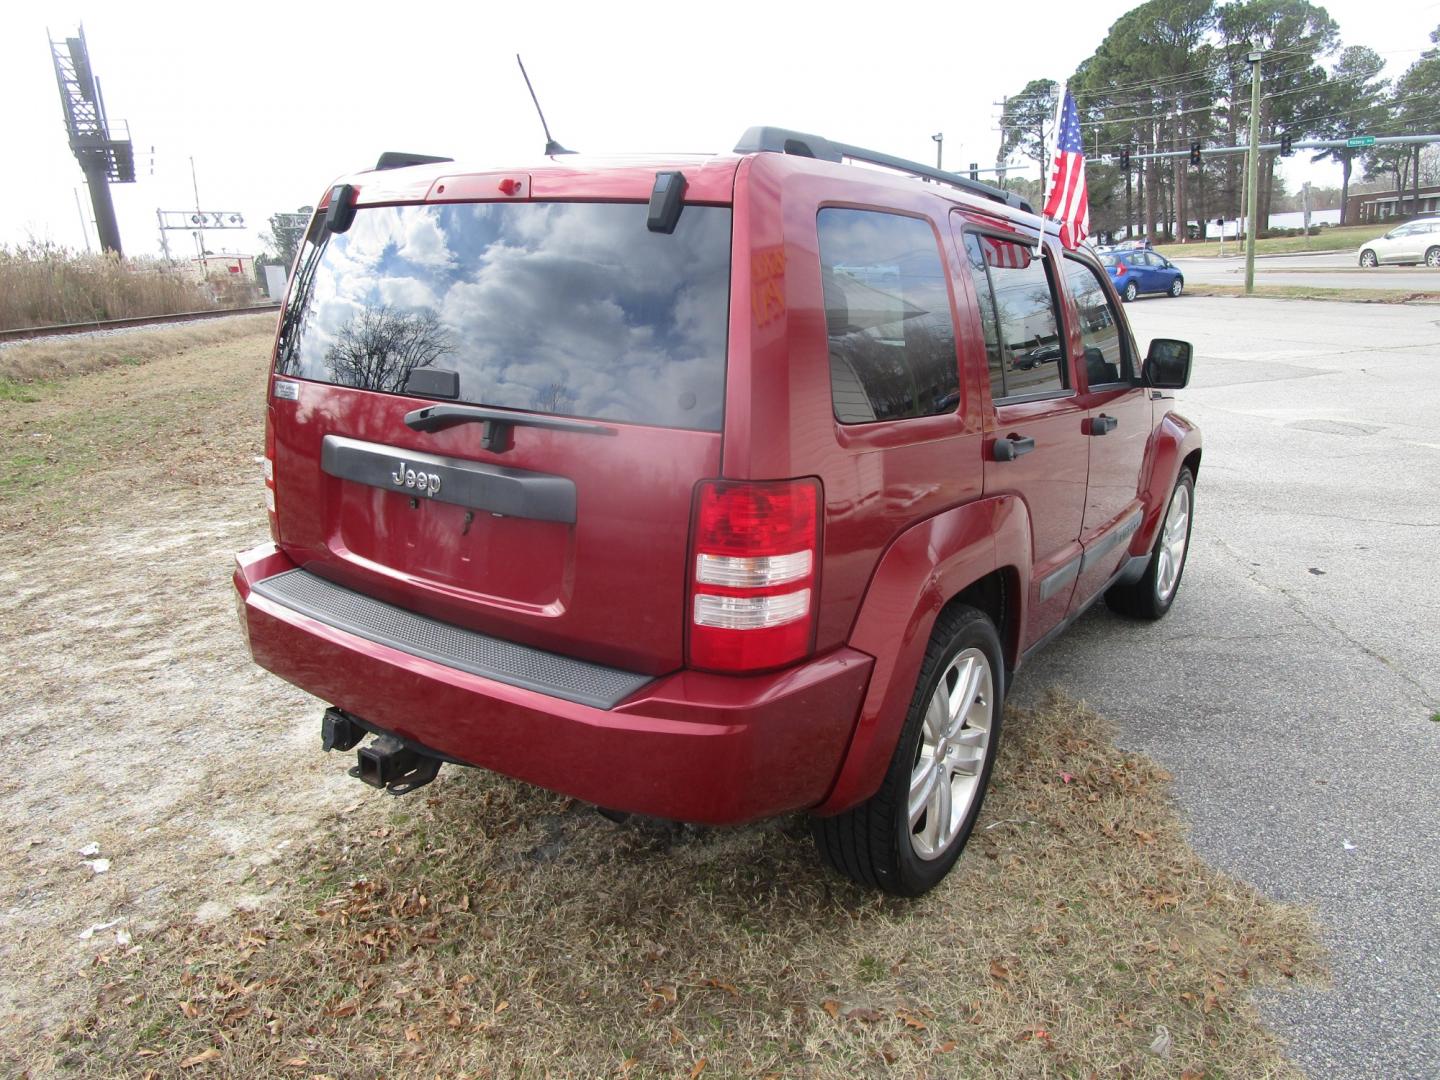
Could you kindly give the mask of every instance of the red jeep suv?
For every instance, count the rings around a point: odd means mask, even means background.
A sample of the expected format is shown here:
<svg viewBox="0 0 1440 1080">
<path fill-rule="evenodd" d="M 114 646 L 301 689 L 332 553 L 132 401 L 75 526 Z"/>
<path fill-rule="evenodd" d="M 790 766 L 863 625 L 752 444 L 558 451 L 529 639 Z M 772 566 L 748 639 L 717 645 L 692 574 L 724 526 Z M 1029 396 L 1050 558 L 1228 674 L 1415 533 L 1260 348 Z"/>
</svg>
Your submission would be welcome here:
<svg viewBox="0 0 1440 1080">
<path fill-rule="evenodd" d="M 803 133 L 756 127 L 728 157 L 605 160 L 556 156 L 535 167 L 476 171 L 439 159 L 392 155 L 330 188 L 297 256 L 269 380 L 264 469 L 272 542 L 240 555 L 234 578 L 254 661 L 331 704 L 321 723 L 325 749 L 359 749 L 353 775 L 398 794 L 430 781 L 442 761 L 484 767 L 615 810 L 716 825 L 808 810 L 823 857 L 856 881 L 907 896 L 932 888 L 955 862 L 977 817 L 998 747 L 1004 691 L 1023 660 L 1103 594 L 1114 608 L 1153 620 L 1172 605 L 1184 566 L 1201 440 L 1167 394 L 1189 380 L 1190 345 L 1157 339 L 1142 364 L 1107 274 L 1089 252 L 1068 252 L 1018 196 L 948 173 Z"/>
</svg>

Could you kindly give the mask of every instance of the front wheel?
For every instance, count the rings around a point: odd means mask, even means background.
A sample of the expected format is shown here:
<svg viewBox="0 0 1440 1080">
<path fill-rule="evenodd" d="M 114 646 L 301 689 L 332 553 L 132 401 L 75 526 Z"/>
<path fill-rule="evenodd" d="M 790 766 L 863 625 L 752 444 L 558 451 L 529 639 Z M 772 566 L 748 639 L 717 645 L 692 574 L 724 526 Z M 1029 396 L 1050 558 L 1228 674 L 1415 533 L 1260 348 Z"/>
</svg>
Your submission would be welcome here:
<svg viewBox="0 0 1440 1080">
<path fill-rule="evenodd" d="M 1440 268 L 1440 246 L 1429 248 L 1425 255 L 1425 266 L 1432 268 Z"/>
<path fill-rule="evenodd" d="M 1168 508 L 1152 550 L 1149 562 L 1143 576 L 1132 584 L 1114 586 L 1106 592 L 1106 602 L 1114 611 L 1142 619 L 1157 620 L 1167 613 L 1177 595 L 1187 556 L 1193 517 L 1194 477 L 1189 468 L 1184 468 L 1177 479 Z"/>
<path fill-rule="evenodd" d="M 1135 301 L 1138 295 L 1138 287 L 1134 281 L 1127 283 L 1124 289 L 1122 295 L 1125 302 L 1131 302 Z"/>
<path fill-rule="evenodd" d="M 931 636 L 912 701 L 885 778 L 874 796 L 846 812 L 812 822 L 818 851 L 830 866 L 860 884 L 900 896 L 915 897 L 927 892 L 944 878 L 958 858 L 978 818 L 998 748 L 1005 681 L 1003 653 L 995 626 L 983 612 L 964 605 L 943 611 Z"/>
<path fill-rule="evenodd" d="M 1183 278 L 1177 277 L 1172 281 L 1169 291 L 1169 295 L 1173 297 L 1178 297 L 1182 294 L 1183 288 Z"/>
<path fill-rule="evenodd" d="M 1362 268 L 1373 268 L 1377 266 L 1378 262 L 1376 254 L 1370 250 L 1366 250 L 1361 252 L 1359 263 Z"/>
</svg>

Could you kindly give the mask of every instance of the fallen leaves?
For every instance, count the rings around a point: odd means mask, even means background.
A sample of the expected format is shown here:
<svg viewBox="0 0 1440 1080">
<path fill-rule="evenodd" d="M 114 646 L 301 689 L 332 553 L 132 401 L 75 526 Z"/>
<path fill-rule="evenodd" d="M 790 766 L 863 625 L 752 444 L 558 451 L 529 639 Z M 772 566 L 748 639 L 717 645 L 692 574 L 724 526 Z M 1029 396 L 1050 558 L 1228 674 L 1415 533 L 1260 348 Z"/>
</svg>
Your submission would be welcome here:
<svg viewBox="0 0 1440 1080">
<path fill-rule="evenodd" d="M 205 1063 L 219 1059 L 222 1055 L 218 1049 L 210 1048 L 182 1060 L 179 1067 L 183 1069 L 190 1069 Z"/>
</svg>

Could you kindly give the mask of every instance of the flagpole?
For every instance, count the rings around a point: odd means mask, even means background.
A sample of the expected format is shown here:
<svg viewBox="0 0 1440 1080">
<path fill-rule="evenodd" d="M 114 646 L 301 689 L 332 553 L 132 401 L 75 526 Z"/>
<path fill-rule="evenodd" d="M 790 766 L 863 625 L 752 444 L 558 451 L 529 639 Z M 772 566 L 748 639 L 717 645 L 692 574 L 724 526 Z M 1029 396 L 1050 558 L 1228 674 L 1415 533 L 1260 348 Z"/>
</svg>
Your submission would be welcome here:
<svg viewBox="0 0 1440 1080">
<path fill-rule="evenodd" d="M 1048 200 L 1050 174 L 1053 169 L 1055 156 L 1058 156 L 1058 139 L 1065 94 L 1068 90 L 1068 81 L 1057 85 L 1057 106 L 1052 131 L 1055 141 L 1055 150 L 1050 163 L 1052 169 L 1046 169 L 1042 160 L 1042 188 L 1039 212 L 1041 218 L 1040 241 L 1037 246 L 1039 255 L 1043 257 L 1045 250 L 1043 240 L 1045 229 L 1045 207 Z M 1044 146 L 1043 131 L 1042 133 L 1042 151 Z"/>
</svg>

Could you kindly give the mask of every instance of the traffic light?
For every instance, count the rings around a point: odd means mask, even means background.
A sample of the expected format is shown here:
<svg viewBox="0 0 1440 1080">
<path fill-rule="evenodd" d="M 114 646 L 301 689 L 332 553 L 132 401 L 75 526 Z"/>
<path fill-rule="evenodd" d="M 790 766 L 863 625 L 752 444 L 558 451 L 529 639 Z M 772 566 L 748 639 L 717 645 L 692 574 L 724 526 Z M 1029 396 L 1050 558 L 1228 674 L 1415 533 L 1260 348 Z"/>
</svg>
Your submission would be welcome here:
<svg viewBox="0 0 1440 1080">
<path fill-rule="evenodd" d="M 1128 147 L 1120 149 L 1120 162 L 1121 168 L 1128 171 L 1130 164 L 1131 155 Z"/>
<path fill-rule="evenodd" d="M 978 163 L 972 162 L 969 167 L 969 179 L 978 181 L 979 177 L 978 168 Z"/>
<path fill-rule="evenodd" d="M 1280 142 L 1280 152 L 1281 156 L 1289 156 L 1292 152 L 1292 137 L 1287 133 L 1281 135 Z"/>
<path fill-rule="evenodd" d="M 1191 144 L 1190 153 L 1190 164 L 1196 168 L 1202 165 L 1201 142 L 1195 142 Z"/>
</svg>

